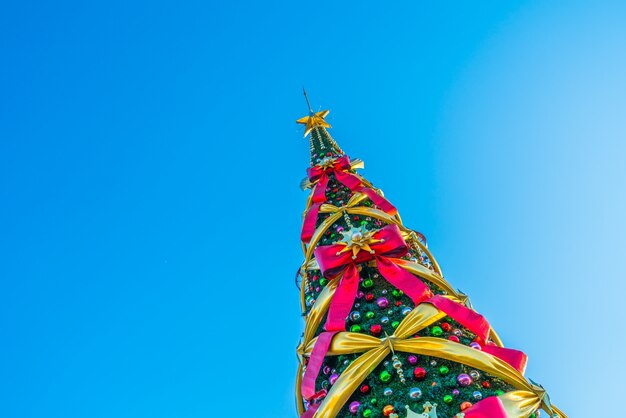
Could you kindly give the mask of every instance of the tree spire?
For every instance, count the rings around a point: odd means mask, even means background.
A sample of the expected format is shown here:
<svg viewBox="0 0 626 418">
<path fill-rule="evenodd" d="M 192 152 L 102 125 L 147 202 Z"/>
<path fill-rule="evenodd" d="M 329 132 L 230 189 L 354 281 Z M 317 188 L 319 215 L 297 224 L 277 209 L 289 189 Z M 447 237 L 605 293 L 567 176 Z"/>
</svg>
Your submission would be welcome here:
<svg viewBox="0 0 626 418">
<path fill-rule="evenodd" d="M 297 120 L 297 123 L 305 125 L 304 137 L 310 134 L 311 163 L 316 164 L 325 157 L 329 157 L 343 155 L 344 153 L 325 128 L 331 128 L 330 124 L 324 118 L 329 114 L 329 110 L 323 110 L 318 112 L 314 112 L 310 104 L 306 90 L 303 88 L 304 96 L 308 106 L 309 114 Z"/>
</svg>

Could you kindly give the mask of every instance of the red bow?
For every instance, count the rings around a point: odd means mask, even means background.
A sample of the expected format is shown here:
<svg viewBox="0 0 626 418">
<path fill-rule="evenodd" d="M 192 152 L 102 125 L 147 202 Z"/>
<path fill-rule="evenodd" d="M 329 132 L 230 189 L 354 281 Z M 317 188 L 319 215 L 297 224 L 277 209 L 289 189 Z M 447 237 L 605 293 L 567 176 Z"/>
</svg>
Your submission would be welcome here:
<svg viewBox="0 0 626 418">
<path fill-rule="evenodd" d="M 305 218 L 301 235 L 301 239 L 305 242 L 309 242 L 315 230 L 315 226 L 321 204 L 326 202 L 326 192 L 329 180 L 329 174 L 333 173 L 337 181 L 343 184 L 353 192 L 359 191 L 368 196 L 372 202 L 382 210 L 392 216 L 397 213 L 396 208 L 388 201 L 374 190 L 363 186 L 361 180 L 355 175 L 349 172 L 351 168 L 350 160 L 347 155 L 324 164 L 312 167 L 307 170 L 309 181 L 313 183 L 317 181 L 313 194 L 312 201 L 313 203 Z"/>
<path fill-rule="evenodd" d="M 330 304 L 328 316 L 325 327 L 326 331 L 345 331 L 345 320 L 349 314 L 358 290 L 359 276 L 357 265 L 369 261 L 376 260 L 379 272 L 387 281 L 410 297 L 416 305 L 432 296 L 429 288 L 420 280 L 404 269 L 396 265 L 390 257 L 401 257 L 407 253 L 408 249 L 407 245 L 401 236 L 398 225 L 392 224 L 381 229 L 372 235 L 369 245 L 371 252 L 363 249 L 359 251 L 354 255 L 352 251 L 346 251 L 346 246 L 341 244 L 317 247 L 314 253 L 321 271 L 326 278 L 333 278 L 343 273 L 332 300 Z"/>
<path fill-rule="evenodd" d="M 325 193 L 327 188 L 330 173 L 334 174 L 336 179 L 351 190 L 354 190 L 361 185 L 361 180 L 356 176 L 348 172 L 351 168 L 350 160 L 348 156 L 344 156 L 327 163 L 328 164 L 314 166 L 307 169 L 307 172 L 310 182 L 318 181 L 313 194 L 313 202 L 317 203 L 326 201 Z"/>
</svg>

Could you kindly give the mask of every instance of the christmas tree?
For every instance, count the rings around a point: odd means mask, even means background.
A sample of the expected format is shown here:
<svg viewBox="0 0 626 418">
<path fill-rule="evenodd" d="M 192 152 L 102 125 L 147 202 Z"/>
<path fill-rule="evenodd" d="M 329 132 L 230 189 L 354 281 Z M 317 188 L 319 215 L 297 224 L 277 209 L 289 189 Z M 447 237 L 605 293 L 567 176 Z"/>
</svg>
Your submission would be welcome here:
<svg viewBox="0 0 626 418">
<path fill-rule="evenodd" d="M 309 136 L 311 163 L 301 187 L 311 190 L 306 207 L 301 235 L 304 261 L 298 273 L 305 328 L 298 351 L 299 365 L 296 390 L 298 415 L 305 418 L 391 417 L 488 418 L 538 417 L 542 408 L 551 417 L 566 417 L 551 401 L 542 386 L 524 378 L 526 356 L 520 351 L 503 347 L 501 340 L 483 316 L 474 311 L 467 297 L 446 281 L 422 234 L 405 227 L 395 207 L 371 183 L 355 172 L 364 166 L 360 160 L 349 159 L 326 130 L 331 127 L 324 119 L 330 111 L 313 112 L 309 104 L 309 114 L 296 122 L 305 125 L 305 137 Z"/>
</svg>

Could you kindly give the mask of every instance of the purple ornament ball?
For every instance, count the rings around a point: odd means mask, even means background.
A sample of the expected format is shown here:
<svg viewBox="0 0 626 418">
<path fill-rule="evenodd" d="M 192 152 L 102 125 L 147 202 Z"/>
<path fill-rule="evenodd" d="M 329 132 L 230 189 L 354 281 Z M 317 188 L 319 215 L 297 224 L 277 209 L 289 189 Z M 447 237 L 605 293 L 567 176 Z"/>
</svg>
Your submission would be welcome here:
<svg viewBox="0 0 626 418">
<path fill-rule="evenodd" d="M 389 304 L 388 300 L 384 297 L 381 297 L 377 299 L 376 303 L 378 307 L 383 309 L 387 307 Z"/>
<path fill-rule="evenodd" d="M 334 384 L 337 380 L 339 377 L 339 375 L 335 373 L 334 373 L 329 377 L 329 381 L 331 385 L 335 385 Z"/>
<path fill-rule="evenodd" d="M 357 414 L 358 410 L 360 406 L 360 402 L 356 401 L 354 401 L 350 403 L 349 408 L 350 413 L 355 414 Z"/>
<path fill-rule="evenodd" d="M 413 365 L 417 364 L 418 359 L 417 356 L 413 355 L 409 355 L 408 358 L 408 360 L 409 364 Z"/>
<path fill-rule="evenodd" d="M 472 379 L 468 374 L 462 373 L 464 374 L 459 374 L 457 377 L 457 381 L 459 385 L 466 387 L 472 384 Z"/>
</svg>

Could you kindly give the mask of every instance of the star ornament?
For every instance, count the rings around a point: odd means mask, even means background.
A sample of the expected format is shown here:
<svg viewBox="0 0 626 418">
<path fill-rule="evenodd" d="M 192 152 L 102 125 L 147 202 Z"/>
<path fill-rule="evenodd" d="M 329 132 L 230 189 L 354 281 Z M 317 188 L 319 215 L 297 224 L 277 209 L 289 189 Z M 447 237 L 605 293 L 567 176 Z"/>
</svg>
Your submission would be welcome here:
<svg viewBox="0 0 626 418">
<path fill-rule="evenodd" d="M 414 412 L 410 409 L 408 405 L 404 406 L 407 410 L 407 418 L 437 418 L 437 414 L 436 410 L 437 404 L 430 404 L 430 402 L 426 402 L 423 406 L 425 412 L 420 414 Z"/>
<path fill-rule="evenodd" d="M 305 137 L 316 127 L 332 128 L 331 125 L 323 119 L 329 114 L 329 110 L 324 110 L 322 111 L 313 113 L 312 111 L 309 115 L 301 118 L 296 121 L 297 123 L 305 125 L 305 129 L 304 136 Z"/>
<path fill-rule="evenodd" d="M 352 258 L 356 259 L 357 254 L 362 250 L 367 251 L 373 254 L 374 252 L 370 246 L 372 244 L 384 242 L 384 239 L 376 239 L 372 236 L 378 231 L 366 231 L 363 227 L 357 228 L 352 227 L 350 230 L 341 232 L 343 236 L 343 240 L 338 242 L 337 244 L 344 245 L 343 249 L 337 253 L 338 256 L 343 253 L 349 251 L 353 252 Z"/>
</svg>

